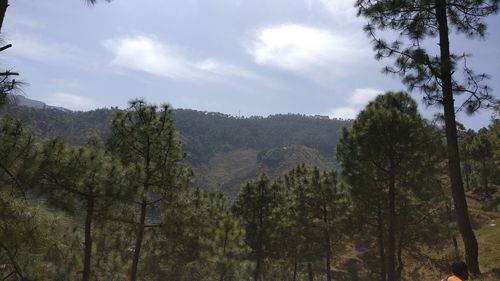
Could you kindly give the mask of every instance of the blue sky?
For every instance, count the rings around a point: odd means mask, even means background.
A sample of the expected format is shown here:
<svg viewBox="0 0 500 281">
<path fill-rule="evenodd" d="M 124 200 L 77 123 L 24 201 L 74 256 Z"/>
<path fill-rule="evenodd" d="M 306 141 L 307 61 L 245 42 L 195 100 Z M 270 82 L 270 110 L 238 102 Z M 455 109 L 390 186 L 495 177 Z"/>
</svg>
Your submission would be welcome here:
<svg viewBox="0 0 500 281">
<path fill-rule="evenodd" d="M 356 17 L 352 1 L 338 0 L 115 0 L 110 3 L 101 2 L 93 7 L 87 7 L 82 0 L 15 0 L 9 7 L 2 32 L 5 41 L 13 43 L 14 47 L 2 53 L 1 65 L 5 68 L 14 68 L 29 85 L 23 89 L 27 97 L 76 110 L 87 110 L 99 107 L 117 106 L 123 108 L 131 98 L 142 97 L 153 103 L 170 103 L 176 108 L 187 108 L 247 116 L 283 113 L 301 113 L 311 115 L 326 115 L 339 118 L 351 118 L 380 92 L 405 89 L 398 78 L 381 74 L 381 68 L 391 61 L 376 61 L 369 41 L 361 29 L 366 20 Z M 469 63 L 478 72 L 485 72 L 491 75 L 489 83 L 496 97 L 500 88 L 500 20 L 498 16 L 488 18 L 489 27 L 487 40 L 469 40 L 452 34 L 452 51 L 472 53 Z M 478 128 L 489 124 L 491 112 L 484 111 L 472 117 L 460 114 L 458 119 L 469 127 Z M 430 117 L 437 110 L 420 106 L 425 116 Z M 416 99 L 421 100 L 420 93 L 412 93 Z"/>
</svg>

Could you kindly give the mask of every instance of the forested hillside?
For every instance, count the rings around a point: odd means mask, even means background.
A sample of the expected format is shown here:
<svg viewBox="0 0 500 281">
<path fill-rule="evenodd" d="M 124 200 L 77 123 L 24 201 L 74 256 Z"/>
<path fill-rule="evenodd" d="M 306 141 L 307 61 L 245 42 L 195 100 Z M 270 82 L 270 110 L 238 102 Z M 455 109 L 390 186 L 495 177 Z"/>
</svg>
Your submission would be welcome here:
<svg viewBox="0 0 500 281">
<path fill-rule="evenodd" d="M 407 94 L 388 92 L 369 104 L 348 127 L 343 128 L 336 147 L 336 155 L 341 169 L 330 169 L 319 151 L 303 144 L 292 144 L 275 136 L 272 144 L 281 146 L 266 149 L 268 144 L 234 136 L 222 143 L 215 132 L 238 132 L 233 122 L 264 131 L 271 123 L 277 131 L 280 123 L 291 127 L 318 122 L 327 124 L 330 120 L 291 115 L 244 119 L 193 111 L 173 110 L 168 106 L 154 106 L 139 100 L 132 101 L 128 110 L 102 110 L 74 113 L 52 109 L 9 108 L 19 116 L 26 115 L 39 136 L 35 138 L 24 124 L 8 114 L 2 115 L 0 127 L 0 218 L 1 276 L 15 280 L 26 280 L 25 276 L 46 280 L 93 280 L 165 280 L 277 280 L 370 280 L 385 273 L 387 254 L 393 250 L 396 273 L 400 280 L 415 278 L 423 280 L 435 279 L 442 275 L 452 261 L 463 255 L 454 225 L 447 180 L 441 128 L 420 117 L 415 101 Z M 459 136 L 463 170 L 474 228 L 478 234 L 484 280 L 498 277 L 498 237 L 499 184 L 499 121 L 493 118 L 491 125 L 479 131 L 461 130 Z M 181 145 L 188 138 L 197 139 L 196 135 L 176 133 L 176 123 L 185 112 L 206 120 L 186 127 L 190 129 L 206 122 L 199 130 L 215 145 L 207 162 L 197 166 L 184 160 Z M 53 126 L 44 115 L 65 114 L 67 118 L 56 126 L 68 126 L 89 132 L 86 143 L 71 144 L 60 138 L 53 138 L 34 124 Z M 193 180 L 198 173 L 205 177 L 197 180 L 226 179 L 229 187 L 243 182 L 240 190 L 225 190 L 227 195 L 199 190 Z M 302 132 L 292 132 L 287 137 L 300 139 Z M 109 119 L 108 126 L 92 114 Z M 86 127 L 74 125 L 85 120 Z M 93 136 L 90 132 L 101 133 L 101 138 Z M 269 174 L 260 174 L 266 168 Z M 95 128 L 105 128 L 104 133 Z"/>
<path fill-rule="evenodd" d="M 222 191 L 228 194 L 235 195 L 241 184 L 264 171 L 274 178 L 301 163 L 326 169 L 335 168 L 335 147 L 342 128 L 350 125 L 351 121 L 339 120 L 332 120 L 324 116 L 308 116 L 295 114 L 275 115 L 267 117 L 236 117 L 225 114 L 184 109 L 176 109 L 173 113 L 176 128 L 181 140 L 183 149 L 186 154 L 186 160 L 195 170 L 197 184 L 205 189 Z M 85 144 L 90 136 L 98 136 L 105 142 L 110 136 L 110 119 L 118 109 L 99 109 L 86 112 L 77 112 L 45 106 L 25 98 L 19 105 L 10 105 L 3 111 L 8 111 L 27 124 L 35 136 L 44 139 L 55 137 L 61 137 L 73 144 Z M 34 108 L 33 104 L 40 105 Z"/>
<path fill-rule="evenodd" d="M 486 37 L 488 22 L 498 34 L 499 22 L 486 18 L 499 12 L 500 0 L 421 0 L 293 1 L 283 0 L 225 1 L 183 1 L 83 0 L 96 10 L 75 10 L 70 1 L 0 1 L 0 55 L 11 51 L 0 73 L 0 281 L 374 281 L 448 280 L 499 281 L 500 273 L 500 101 L 492 93 L 500 73 L 490 66 L 491 76 L 471 68 L 494 62 L 500 37 L 493 37 L 493 45 L 482 48 L 479 60 L 471 60 L 467 49 L 473 46 L 457 38 L 460 34 L 470 39 Z M 226 113 L 244 106 L 245 112 L 323 112 L 349 120 L 294 114 L 244 117 L 172 107 L 168 102 L 194 108 L 213 108 Z M 395 75 L 407 89 L 379 90 L 398 86 L 372 71 L 380 66 L 368 60 L 370 40 L 376 60 L 390 59 L 382 73 Z M 15 95 L 26 90 L 35 93 L 52 105 Z M 146 97 L 129 100 L 126 108 L 113 107 L 115 101 L 138 94 Z M 431 120 L 427 119 L 429 105 L 441 111 Z M 469 119 L 456 118 L 464 113 L 477 114 Z M 149 103 L 146 98 L 158 101 L 161 96 L 167 103 Z M 10 25 L 1 29 L 5 18 Z"/>
</svg>

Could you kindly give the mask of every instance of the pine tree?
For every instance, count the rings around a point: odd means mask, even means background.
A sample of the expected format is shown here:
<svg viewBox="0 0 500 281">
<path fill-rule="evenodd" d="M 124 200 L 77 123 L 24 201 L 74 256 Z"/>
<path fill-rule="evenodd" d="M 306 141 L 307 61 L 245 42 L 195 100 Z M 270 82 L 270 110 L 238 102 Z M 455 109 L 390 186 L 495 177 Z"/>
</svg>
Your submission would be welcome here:
<svg viewBox="0 0 500 281">
<path fill-rule="evenodd" d="M 267 176 L 263 174 L 257 180 L 249 182 L 243 186 L 232 209 L 233 213 L 242 221 L 246 231 L 246 243 L 252 250 L 251 257 L 255 264 L 255 268 L 253 274 L 253 280 L 258 281 L 265 280 L 266 265 L 265 260 L 272 256 L 275 242 L 272 238 L 275 232 L 275 228 L 279 222 L 276 218 L 277 204 L 280 200 L 278 199 L 280 195 L 279 186 L 271 183 Z"/>
<path fill-rule="evenodd" d="M 0 120 L 0 184 L 5 188 L 10 186 L 12 194 L 25 196 L 31 185 L 38 166 L 37 153 L 34 140 L 30 133 L 20 121 L 9 115 L 5 115 Z"/>
<path fill-rule="evenodd" d="M 244 260 L 249 253 L 249 249 L 245 242 L 245 233 L 240 223 L 228 212 L 222 213 L 222 215 L 216 223 L 216 227 L 214 239 L 215 247 L 215 269 L 217 276 L 217 281 L 229 281 L 248 280 L 247 275 L 249 264 Z"/>
<path fill-rule="evenodd" d="M 458 109 L 466 108 L 471 112 L 490 105 L 493 101 L 493 97 L 489 93 L 489 88 L 482 83 L 488 77 L 484 74 L 477 75 L 467 66 L 466 55 L 460 55 L 452 54 L 450 50 L 449 32 L 451 28 L 469 37 L 484 37 L 486 29 L 484 18 L 498 11 L 498 0 L 480 0 L 476 1 L 456 0 L 420 0 L 416 1 L 400 0 L 384 0 L 380 1 L 364 0 L 357 0 L 358 14 L 367 17 L 370 21 L 365 30 L 373 39 L 376 58 L 395 57 L 395 67 L 386 67 L 386 72 L 400 75 L 411 90 L 418 89 L 424 93 L 424 100 L 430 104 L 440 104 L 443 108 L 446 133 L 448 160 L 448 168 L 458 227 L 463 239 L 466 255 L 466 261 L 472 274 L 480 274 L 477 242 L 471 226 L 461 175 L 455 116 L 455 97 L 459 94 L 465 94 L 464 102 Z M 382 30 L 388 29 L 397 32 L 399 38 L 393 42 L 389 43 L 377 37 L 375 28 Z M 425 49 L 423 43 L 437 37 L 439 45 L 438 55 L 433 55 Z M 456 79 L 459 62 L 463 62 L 463 81 Z"/>
<path fill-rule="evenodd" d="M 479 190 L 482 190 L 486 195 L 490 192 L 489 189 L 489 177 L 493 174 L 491 170 L 494 170 L 493 157 L 493 144 L 490 138 L 489 132 L 487 128 L 482 128 L 474 137 L 468 147 L 472 160 L 478 164 L 475 165 L 478 172 L 480 186 Z"/>
<path fill-rule="evenodd" d="M 463 126 L 458 132 L 458 139 L 459 151 L 461 156 L 462 168 L 462 173 L 464 177 L 465 185 L 465 190 L 470 192 L 471 188 L 471 175 L 472 171 L 471 154 L 470 145 L 476 133 L 472 129 L 466 130 Z"/>
<path fill-rule="evenodd" d="M 4 115 L 0 121 L 0 263 L 3 267 L 0 273 L 0 279 L 5 280 L 15 278 L 20 280 L 43 279 L 73 279 L 74 267 L 77 263 L 71 258 L 76 258 L 71 252 L 78 247 L 78 235 L 67 230 L 73 227 L 67 218 L 48 210 L 43 206 L 30 200 L 39 164 L 38 153 L 34 139 L 29 132 L 20 122 L 9 115 Z M 53 266 L 58 263 L 57 269 Z"/>
<path fill-rule="evenodd" d="M 279 249 L 283 249 L 279 252 L 286 265 L 288 265 L 286 271 L 289 275 L 284 278 L 295 281 L 298 280 L 301 272 L 301 264 L 305 262 L 311 262 L 316 259 L 311 256 L 307 256 L 306 253 L 310 253 L 311 246 L 306 244 L 304 235 L 302 235 L 306 226 L 304 222 L 307 220 L 305 210 L 303 205 L 304 201 L 302 196 L 304 193 L 301 188 L 302 179 L 305 177 L 306 169 L 305 165 L 300 165 L 281 176 L 283 177 L 276 182 L 283 187 L 279 190 L 282 192 L 281 201 L 278 207 L 278 217 L 280 218 L 277 226 L 275 238 Z"/>
<path fill-rule="evenodd" d="M 161 225 L 153 229 L 155 238 L 149 240 L 147 253 L 144 258 L 144 263 L 148 265 L 145 269 L 149 278 L 156 280 L 161 280 L 165 279 L 182 281 L 197 280 L 218 281 L 225 280 L 248 280 L 249 263 L 246 259 L 250 249 L 245 245 L 245 233 L 243 228 L 237 220 L 228 212 L 225 201 L 221 194 L 209 193 L 198 189 L 190 188 L 178 195 L 176 200 L 172 204 L 169 212 L 165 212 L 161 219 Z"/>
<path fill-rule="evenodd" d="M 87 281 L 91 279 L 92 269 L 93 229 L 96 218 L 104 216 L 114 201 L 121 197 L 124 189 L 123 179 L 124 175 L 120 163 L 110 157 L 97 141 L 91 140 L 88 145 L 78 148 L 71 147 L 59 139 L 47 142 L 43 148 L 39 176 L 39 189 L 40 195 L 46 197 L 49 204 L 75 214 L 81 209 L 84 211 L 84 261 L 82 275 L 82 281 Z"/>
<path fill-rule="evenodd" d="M 118 113 L 113 117 L 111 127 L 112 135 L 110 143 L 110 147 L 121 159 L 125 166 L 133 165 L 135 172 L 133 186 L 136 190 L 136 203 L 138 207 L 138 217 L 135 221 L 135 233 L 136 237 L 130 274 L 130 281 L 137 280 L 139 263 L 146 230 L 159 223 L 158 214 L 165 210 L 174 199 L 177 192 L 185 188 L 191 179 L 191 172 L 182 167 L 180 163 L 184 156 L 180 148 L 180 143 L 177 139 L 172 116 L 171 106 L 165 105 L 159 108 L 153 105 L 149 105 L 141 100 L 130 101 L 130 107 L 126 110 Z"/>
<path fill-rule="evenodd" d="M 441 144 L 438 133 L 427 125 L 418 113 L 416 104 L 407 93 L 390 93 L 378 97 L 360 113 L 350 129 L 344 129 L 337 148 L 337 157 L 343 168 L 343 176 L 352 188 L 352 198 L 358 213 L 368 225 L 373 225 L 378 248 L 380 280 L 400 281 L 403 268 L 401 251 L 404 244 L 414 240 L 409 239 L 408 226 L 419 220 L 415 211 L 421 210 L 425 214 L 427 204 L 435 205 L 435 200 L 443 199 L 438 194 L 442 193 L 439 185 Z M 419 205 L 419 208 L 411 208 L 412 204 Z"/>
<path fill-rule="evenodd" d="M 349 215 L 350 209 L 350 200 L 344 185 L 339 183 L 337 174 L 333 171 L 327 172 L 320 172 L 318 168 L 309 169 L 302 165 L 287 173 L 283 182 L 285 189 L 291 189 L 293 196 L 286 199 L 291 202 L 294 216 L 293 230 L 288 233 L 289 239 L 296 243 L 296 245 L 290 245 L 297 248 L 297 259 L 303 260 L 308 264 L 312 264 L 318 261 L 323 264 L 326 280 L 332 280 L 331 269 L 335 254 L 332 250 L 341 248 L 341 241 L 343 241 L 343 235 Z M 294 275 L 296 280 L 296 272 Z"/>
<path fill-rule="evenodd" d="M 81 248 L 80 236 L 77 230 L 77 225 L 72 222 L 68 216 L 55 212 L 36 202 L 15 196 L 0 189 L 0 280 L 75 280 L 79 277 L 77 273 L 81 264 L 78 253 Z"/>
</svg>

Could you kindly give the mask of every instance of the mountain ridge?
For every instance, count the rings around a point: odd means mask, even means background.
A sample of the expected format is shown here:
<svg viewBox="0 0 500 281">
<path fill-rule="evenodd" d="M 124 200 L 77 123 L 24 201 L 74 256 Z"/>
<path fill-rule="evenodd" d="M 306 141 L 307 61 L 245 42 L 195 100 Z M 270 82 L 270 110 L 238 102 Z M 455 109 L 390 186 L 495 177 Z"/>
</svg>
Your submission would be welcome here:
<svg viewBox="0 0 500 281">
<path fill-rule="evenodd" d="M 71 112 L 72 110 L 62 107 L 55 106 L 49 105 L 41 101 L 30 99 L 22 95 L 10 95 L 9 98 L 9 103 L 19 106 L 23 106 L 33 108 L 44 109 L 48 108 L 55 109 L 67 112 Z"/>
<path fill-rule="evenodd" d="M 266 117 L 255 116 L 251 117 L 237 117 L 226 114 L 185 109 L 174 109 L 173 114 L 176 128 L 184 150 L 187 155 L 185 163 L 192 167 L 196 174 L 195 184 L 207 190 L 221 191 L 233 197 L 243 183 L 263 172 L 273 178 L 278 176 L 297 165 L 303 163 L 310 166 L 317 166 L 324 170 L 336 168 L 334 156 L 336 144 L 342 128 L 351 125 L 351 120 L 333 120 L 323 116 L 310 116 L 298 114 L 279 114 Z M 84 112 L 67 110 L 54 107 L 33 107 L 21 104 L 11 104 L 4 109 L 27 124 L 35 136 L 42 139 L 61 137 L 73 144 L 84 144 L 90 136 L 98 136 L 104 141 L 110 137 L 109 123 L 113 114 L 118 108 L 102 108 Z"/>
</svg>

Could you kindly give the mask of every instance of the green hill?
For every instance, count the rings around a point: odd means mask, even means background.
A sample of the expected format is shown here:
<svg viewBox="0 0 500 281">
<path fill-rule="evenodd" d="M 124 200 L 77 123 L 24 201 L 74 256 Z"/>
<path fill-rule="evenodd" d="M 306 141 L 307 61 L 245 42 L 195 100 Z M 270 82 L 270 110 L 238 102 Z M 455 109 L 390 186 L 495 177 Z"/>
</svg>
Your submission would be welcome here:
<svg viewBox="0 0 500 281">
<path fill-rule="evenodd" d="M 230 196 L 236 195 L 240 186 L 248 180 L 257 177 L 260 173 L 265 173 L 272 178 L 278 177 L 300 163 L 304 163 L 310 166 L 316 166 L 325 170 L 334 168 L 334 162 L 332 158 L 324 158 L 318 151 L 302 145 L 290 145 L 261 151 L 249 148 L 241 148 L 224 151 L 215 152 L 208 163 L 203 163 L 195 166 L 195 172 L 197 175 L 197 183 L 201 186 L 206 186 L 220 190 Z"/>
<path fill-rule="evenodd" d="M 301 163 L 317 166 L 323 169 L 335 168 L 335 147 L 342 127 L 350 126 L 350 121 L 330 119 L 324 116 L 309 116 L 294 114 L 273 115 L 266 117 L 251 117 L 247 118 L 231 116 L 225 114 L 184 109 L 176 109 L 174 113 L 177 130 L 187 156 L 186 163 L 192 167 L 196 174 L 196 184 L 208 190 L 219 190 L 229 195 L 235 195 L 241 184 L 263 172 L 274 177 Z M 105 141 L 110 136 L 109 122 L 116 108 L 77 112 L 49 107 L 32 107 L 17 105 L 10 105 L 5 109 L 27 124 L 35 136 L 44 139 L 55 137 L 62 137 L 72 144 L 84 144 L 90 136 L 98 136 Z"/>
</svg>

